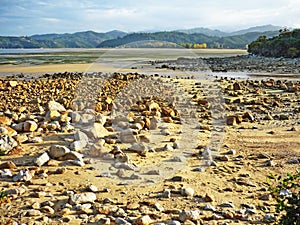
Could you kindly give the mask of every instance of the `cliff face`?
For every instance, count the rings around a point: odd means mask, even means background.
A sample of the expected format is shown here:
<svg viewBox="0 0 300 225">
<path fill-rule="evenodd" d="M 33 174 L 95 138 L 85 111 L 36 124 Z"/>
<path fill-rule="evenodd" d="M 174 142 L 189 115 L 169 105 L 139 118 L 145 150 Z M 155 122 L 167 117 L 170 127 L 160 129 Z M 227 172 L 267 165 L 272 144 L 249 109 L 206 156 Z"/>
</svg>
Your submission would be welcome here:
<svg viewBox="0 0 300 225">
<path fill-rule="evenodd" d="M 295 58 L 299 58 L 300 56 L 300 29 L 296 29 L 292 31 L 285 30 L 281 31 L 279 35 L 272 38 L 266 38 L 266 36 L 261 36 L 255 41 L 251 43 L 248 47 L 248 52 L 253 54 L 258 55 L 269 57 L 278 57 Z"/>
</svg>

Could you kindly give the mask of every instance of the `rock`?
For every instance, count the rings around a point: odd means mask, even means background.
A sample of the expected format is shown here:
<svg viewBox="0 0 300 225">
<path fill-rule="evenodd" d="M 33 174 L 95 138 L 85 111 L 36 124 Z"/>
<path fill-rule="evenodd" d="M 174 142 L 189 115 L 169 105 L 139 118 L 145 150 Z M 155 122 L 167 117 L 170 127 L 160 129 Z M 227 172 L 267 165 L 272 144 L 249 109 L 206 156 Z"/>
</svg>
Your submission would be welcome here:
<svg viewBox="0 0 300 225">
<path fill-rule="evenodd" d="M 131 129 L 127 129 L 127 130 L 121 132 L 120 135 L 120 139 L 122 143 L 137 143 L 137 139 L 135 135 L 134 137 L 133 131 Z"/>
<path fill-rule="evenodd" d="M 276 221 L 276 217 L 272 214 L 267 214 L 265 215 L 263 220 L 265 221 L 263 222 L 271 222 Z"/>
<path fill-rule="evenodd" d="M 171 198 L 171 191 L 167 189 L 167 190 L 164 191 L 161 196 L 164 198 Z"/>
<path fill-rule="evenodd" d="M 184 222 L 188 220 L 196 221 L 197 220 L 200 218 L 200 214 L 198 210 L 183 210 L 179 215 L 179 220 L 182 222 Z"/>
<path fill-rule="evenodd" d="M 159 122 L 157 118 L 154 117 L 150 119 L 150 124 L 149 129 L 152 130 L 156 130 L 158 128 L 158 124 Z"/>
<path fill-rule="evenodd" d="M 110 225 L 111 223 L 110 218 L 102 218 L 96 223 L 99 225 Z"/>
<path fill-rule="evenodd" d="M 28 132 L 33 132 L 37 130 L 38 128 L 38 126 L 36 122 L 32 121 L 25 121 L 23 125 L 23 131 Z"/>
<path fill-rule="evenodd" d="M 181 223 L 180 222 L 175 220 L 171 220 L 168 224 L 169 225 L 181 225 Z"/>
<path fill-rule="evenodd" d="M 94 123 L 91 128 L 85 130 L 85 131 L 88 135 L 89 137 L 94 138 L 103 138 L 110 135 L 110 134 L 106 128 L 105 127 L 104 128 L 102 124 L 98 123 Z"/>
<path fill-rule="evenodd" d="M 243 116 L 243 119 L 247 119 L 252 122 L 256 119 L 255 118 L 250 112 L 245 112 Z"/>
<path fill-rule="evenodd" d="M 20 170 L 18 174 L 14 176 L 13 175 L 13 180 L 14 182 L 23 181 L 30 181 L 32 178 L 32 176 L 30 172 L 28 171 L 30 170 L 25 169 L 24 170 Z"/>
<path fill-rule="evenodd" d="M 94 192 L 98 192 L 98 188 L 97 187 L 93 185 L 89 185 L 87 188 L 87 191 L 90 191 L 96 193 Z"/>
<path fill-rule="evenodd" d="M 28 139 L 28 143 L 43 143 L 43 141 L 42 137 L 33 137 Z"/>
<path fill-rule="evenodd" d="M 134 223 L 134 224 L 139 225 L 148 225 L 152 223 L 152 218 L 151 220 L 150 216 L 146 215 L 141 217 L 140 217 L 135 220 Z"/>
<path fill-rule="evenodd" d="M 11 81 L 8 82 L 10 87 L 16 87 L 18 85 L 18 81 L 9 80 Z"/>
<path fill-rule="evenodd" d="M 78 130 L 74 133 L 74 137 L 75 141 L 86 141 L 88 144 L 89 140 L 89 139 L 87 135 L 83 132 L 79 130 Z"/>
<path fill-rule="evenodd" d="M 7 125 L 5 126 L 10 126 L 12 122 L 12 119 L 8 118 L 10 117 L 4 116 L 0 116 L 0 124 Z"/>
<path fill-rule="evenodd" d="M 79 153 L 75 151 L 71 151 L 65 154 L 65 155 L 60 158 L 60 160 L 76 160 L 83 161 L 83 154 Z"/>
<path fill-rule="evenodd" d="M 13 123 L 12 127 L 14 130 L 18 132 L 22 132 L 24 127 L 24 122 L 20 122 L 22 123 L 14 124 Z"/>
<path fill-rule="evenodd" d="M 132 223 L 130 223 L 124 219 L 123 219 L 119 217 L 117 219 L 116 217 L 115 223 L 119 225 L 132 225 Z"/>
<path fill-rule="evenodd" d="M 91 192 L 86 192 L 88 193 L 75 194 L 71 195 L 69 199 L 70 204 L 76 205 L 77 204 L 88 203 L 92 203 L 97 199 L 96 194 Z"/>
<path fill-rule="evenodd" d="M 61 104 L 55 101 L 49 101 L 48 104 L 48 110 L 51 111 L 65 112 L 66 111 L 65 107 Z"/>
<path fill-rule="evenodd" d="M 4 170 L 0 170 L 0 178 L 12 177 L 12 173 L 10 169 L 2 169 Z"/>
<path fill-rule="evenodd" d="M 69 115 L 71 118 L 71 122 L 74 123 L 79 123 L 81 120 L 81 115 L 77 112 L 73 112 L 73 111 L 69 113 Z"/>
<path fill-rule="evenodd" d="M 15 140 L 19 143 L 23 143 L 27 141 L 28 141 L 29 138 L 28 137 L 26 134 L 17 134 L 17 137 L 16 135 Z"/>
<path fill-rule="evenodd" d="M 231 149 L 226 153 L 232 155 L 236 155 L 236 150 L 232 149 Z"/>
<path fill-rule="evenodd" d="M 45 206 L 43 207 L 39 210 L 43 213 L 44 213 L 48 214 L 53 215 L 55 212 L 53 208 L 49 206 Z"/>
<path fill-rule="evenodd" d="M 203 211 L 204 210 L 215 212 L 216 210 L 213 206 L 209 205 L 207 205 L 203 207 Z"/>
<path fill-rule="evenodd" d="M 133 151 L 141 155 L 144 155 L 145 156 L 147 152 L 147 148 L 143 143 L 137 144 L 139 143 L 135 143 L 129 148 L 132 152 Z"/>
<path fill-rule="evenodd" d="M 174 149 L 170 144 L 166 144 L 163 148 L 163 151 L 173 151 Z"/>
<path fill-rule="evenodd" d="M 34 158 L 34 162 L 37 166 L 41 166 L 48 162 L 50 159 L 50 158 L 47 152 L 45 152 L 39 156 L 35 159 Z"/>
<path fill-rule="evenodd" d="M 65 146 L 59 145 L 52 145 L 49 150 L 49 154 L 52 159 L 56 159 L 64 156 L 71 151 L 70 150 L 70 149 Z"/>
<path fill-rule="evenodd" d="M 193 197 L 194 193 L 195 192 L 193 188 L 189 187 L 185 187 L 187 188 L 182 188 L 181 191 L 181 195 L 189 197 Z"/>
<path fill-rule="evenodd" d="M 61 114 L 56 110 L 50 110 L 52 111 L 48 111 L 45 117 L 49 120 L 51 121 L 52 120 L 56 120 L 60 119 Z"/>
<path fill-rule="evenodd" d="M 80 151 L 84 149 L 87 145 L 88 143 L 84 140 L 80 141 L 73 141 L 75 142 L 71 143 L 70 148 L 75 151 Z"/>
<path fill-rule="evenodd" d="M 213 202 L 214 200 L 213 196 L 206 194 L 204 198 L 204 201 L 207 202 Z"/>
<path fill-rule="evenodd" d="M 226 120 L 226 124 L 230 126 L 232 126 L 236 125 L 236 117 L 234 116 L 228 116 Z"/>
<path fill-rule="evenodd" d="M 6 161 L 8 162 L 4 162 L 0 164 L 0 170 L 7 169 L 14 169 L 18 167 L 11 161 Z"/>
<path fill-rule="evenodd" d="M 227 203 L 223 203 L 219 206 L 221 207 L 226 208 L 234 208 L 234 207 L 233 203 L 229 202 L 225 202 Z"/>
<path fill-rule="evenodd" d="M 265 166 L 270 167 L 276 166 L 276 163 L 272 160 L 268 160 L 265 162 Z"/>
<path fill-rule="evenodd" d="M 15 139 L 9 136 L 5 135 L 1 135 L 0 138 L 0 151 L 4 153 L 4 154 L 8 154 L 14 147 L 18 146 L 18 144 L 15 140 Z"/>
<path fill-rule="evenodd" d="M 32 217 L 41 216 L 42 214 L 39 210 L 31 209 L 32 210 L 28 210 L 25 215 L 28 217 Z"/>
</svg>

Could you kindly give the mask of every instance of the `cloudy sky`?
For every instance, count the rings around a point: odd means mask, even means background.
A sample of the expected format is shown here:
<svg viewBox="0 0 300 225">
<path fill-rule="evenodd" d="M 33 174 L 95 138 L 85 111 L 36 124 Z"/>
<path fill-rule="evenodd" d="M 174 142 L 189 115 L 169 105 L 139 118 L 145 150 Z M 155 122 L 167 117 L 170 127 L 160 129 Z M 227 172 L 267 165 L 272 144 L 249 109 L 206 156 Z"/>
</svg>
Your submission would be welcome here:
<svg viewBox="0 0 300 225">
<path fill-rule="evenodd" d="M 70 33 L 80 31 L 93 30 L 99 32 L 104 32 L 116 29 L 128 32 L 164 30 L 171 30 L 187 28 L 204 27 L 228 31 L 232 31 L 253 26 L 270 24 L 288 27 L 300 28 L 300 0 L 192 0 L 82 0 L 0 0 L 0 35 L 27 35 L 49 33 Z"/>
</svg>

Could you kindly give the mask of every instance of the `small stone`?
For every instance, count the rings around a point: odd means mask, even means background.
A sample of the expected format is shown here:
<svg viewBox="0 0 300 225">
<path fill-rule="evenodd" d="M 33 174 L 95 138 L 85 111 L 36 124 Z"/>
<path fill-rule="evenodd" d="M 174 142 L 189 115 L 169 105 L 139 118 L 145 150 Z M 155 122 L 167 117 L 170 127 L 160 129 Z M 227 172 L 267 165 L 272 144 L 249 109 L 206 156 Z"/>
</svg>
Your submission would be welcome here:
<svg viewBox="0 0 300 225">
<path fill-rule="evenodd" d="M 65 112 L 66 111 L 65 107 L 61 104 L 55 101 L 49 101 L 48 104 L 48 110 L 51 111 Z"/>
<path fill-rule="evenodd" d="M 265 163 L 266 166 L 269 167 L 275 166 L 277 164 L 272 160 L 267 160 Z"/>
<path fill-rule="evenodd" d="M 25 121 L 23 125 L 23 130 L 26 132 L 33 132 L 37 130 L 38 128 L 38 126 L 36 122 L 32 121 Z"/>
<path fill-rule="evenodd" d="M 225 202 L 227 203 L 223 203 L 219 206 L 221 207 L 226 208 L 234 208 L 234 207 L 233 203 L 229 202 Z"/>
<path fill-rule="evenodd" d="M 150 216 L 146 215 L 141 217 L 140 217 L 135 220 L 134 223 L 134 224 L 139 225 L 148 225 L 152 223 L 152 218 L 151 220 Z"/>
<path fill-rule="evenodd" d="M 97 187 L 93 185 L 89 185 L 87 188 L 87 190 L 95 193 L 96 192 L 98 192 L 98 188 Z"/>
<path fill-rule="evenodd" d="M 43 213 L 49 214 L 52 215 L 55 213 L 54 209 L 49 206 L 45 206 L 43 207 L 39 210 Z"/>
<path fill-rule="evenodd" d="M 91 202 L 92 204 L 97 198 L 95 194 L 91 192 L 86 192 L 88 193 L 76 194 L 71 195 L 69 199 L 71 205 L 72 204 L 78 204 Z"/>
<path fill-rule="evenodd" d="M 157 203 L 154 204 L 154 208 L 161 212 L 164 211 L 164 207 L 160 205 L 161 204 L 157 202 Z"/>
<path fill-rule="evenodd" d="M 79 130 L 77 130 L 74 134 L 74 139 L 77 141 L 86 141 L 87 143 L 89 142 L 89 138 L 88 138 L 87 134 L 86 134 L 83 132 Z"/>
<path fill-rule="evenodd" d="M 236 150 L 232 149 L 231 149 L 226 153 L 232 155 L 236 155 Z"/>
<path fill-rule="evenodd" d="M 213 212 L 217 210 L 212 206 L 210 205 L 207 205 L 203 207 L 203 210 L 212 211 L 213 211 Z"/>
<path fill-rule="evenodd" d="M 164 198 L 171 198 L 171 191 L 167 189 L 167 190 L 164 191 L 161 196 Z"/>
<path fill-rule="evenodd" d="M 50 159 L 50 158 L 47 152 L 45 152 L 39 156 L 35 159 L 34 158 L 34 162 L 37 166 L 41 166 L 48 162 Z"/>
<path fill-rule="evenodd" d="M 60 118 L 61 114 L 56 110 L 50 110 L 52 111 L 48 111 L 45 117 L 49 120 L 47 121 L 51 120 L 49 121 L 54 120 L 58 120 Z"/>
<path fill-rule="evenodd" d="M 227 125 L 232 126 L 236 125 L 236 117 L 234 116 L 229 116 L 228 118 L 227 116 L 226 123 Z"/>
<path fill-rule="evenodd" d="M 267 214 L 263 217 L 265 218 L 263 219 L 265 222 L 276 221 L 276 217 L 272 214 Z"/>
<path fill-rule="evenodd" d="M 182 222 L 184 222 L 188 220 L 196 221 L 197 220 L 200 218 L 200 214 L 198 210 L 193 210 L 187 211 L 189 210 L 183 210 L 179 215 L 179 220 Z"/>
<path fill-rule="evenodd" d="M 271 157 L 269 156 L 268 155 L 264 153 L 260 153 L 257 157 L 257 158 L 262 159 L 268 159 Z"/>
<path fill-rule="evenodd" d="M 181 225 L 181 223 L 179 221 L 173 220 L 169 222 L 168 225 Z"/>
<path fill-rule="evenodd" d="M 50 148 L 49 153 L 50 157 L 54 159 L 59 158 L 64 156 L 71 151 L 70 150 L 70 149 L 65 146 L 59 145 L 52 145 Z"/>
<path fill-rule="evenodd" d="M 120 139 L 122 143 L 137 143 L 137 139 L 135 135 L 133 134 L 133 130 L 129 129 L 126 130 L 121 132 L 120 135 Z"/>
<path fill-rule="evenodd" d="M 163 148 L 163 151 L 173 151 L 174 150 L 172 146 L 170 144 L 166 144 Z"/>
<path fill-rule="evenodd" d="M 7 169 L 14 169 L 18 167 L 11 161 L 6 161 L 8 162 L 5 162 L 1 164 L 0 165 L 0 170 Z"/>
<path fill-rule="evenodd" d="M 40 207 L 40 203 L 36 202 L 32 204 L 34 205 L 30 206 L 34 209 L 40 209 L 41 205 Z"/>
<path fill-rule="evenodd" d="M 7 135 L 3 135 L 1 136 L 0 137 L 0 151 L 4 153 L 4 154 L 8 154 L 11 150 L 13 150 L 14 147 L 18 146 L 18 143 L 14 140 L 15 139 Z"/>
<path fill-rule="evenodd" d="M 88 135 L 89 137 L 94 138 L 103 138 L 110 135 L 110 133 L 108 131 L 102 124 L 98 123 L 94 123 L 91 128 L 85 129 L 85 131 Z"/>
<path fill-rule="evenodd" d="M 80 151 L 84 149 L 87 145 L 88 143 L 84 140 L 80 140 L 82 141 L 73 141 L 75 142 L 71 143 L 70 148 L 75 151 Z"/>
<path fill-rule="evenodd" d="M 10 169 L 2 169 L 4 170 L 0 170 L 0 176 L 1 178 L 12 177 L 12 173 Z"/>
<path fill-rule="evenodd" d="M 13 177 L 13 181 L 15 182 L 22 181 L 30 181 L 32 178 L 32 176 L 30 172 L 28 171 L 30 170 L 25 169 L 24 170 L 20 170 L 18 174 Z"/>
<path fill-rule="evenodd" d="M 116 217 L 115 223 L 119 225 L 133 225 L 124 219 L 119 217 L 117 219 Z"/>
<path fill-rule="evenodd" d="M 181 191 L 181 195 L 189 197 L 193 197 L 194 193 L 195 192 L 193 188 L 189 187 L 185 187 L 187 188 L 182 188 Z"/>
<path fill-rule="evenodd" d="M 99 225 L 110 225 L 111 223 L 110 218 L 102 218 L 96 223 Z"/>
<path fill-rule="evenodd" d="M 26 216 L 29 217 L 41 216 L 42 213 L 38 210 L 34 209 L 30 209 L 32 210 L 28 210 L 26 213 Z"/>
<path fill-rule="evenodd" d="M 213 202 L 214 200 L 213 196 L 206 194 L 204 198 L 204 201 L 207 202 Z"/>
</svg>

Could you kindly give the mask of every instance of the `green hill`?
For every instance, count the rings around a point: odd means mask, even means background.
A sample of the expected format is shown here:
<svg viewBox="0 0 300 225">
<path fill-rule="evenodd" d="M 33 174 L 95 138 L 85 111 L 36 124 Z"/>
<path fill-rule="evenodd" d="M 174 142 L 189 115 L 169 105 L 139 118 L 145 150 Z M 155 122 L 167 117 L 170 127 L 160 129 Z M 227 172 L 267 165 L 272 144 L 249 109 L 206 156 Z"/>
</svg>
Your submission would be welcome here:
<svg viewBox="0 0 300 225">
<path fill-rule="evenodd" d="M 128 33 L 114 30 L 116 31 L 112 31 L 105 33 L 99 33 L 91 31 L 72 33 L 74 34 L 65 33 L 67 34 L 51 34 L 35 35 L 28 37 L 3 37 L 5 36 L 0 37 L 0 48 L 94 48 L 102 42 L 109 39 L 114 39 L 120 37 L 122 37 Z"/>
<path fill-rule="evenodd" d="M 256 41 L 253 42 L 249 45 L 248 52 L 253 54 L 258 55 L 269 57 L 280 57 L 295 58 L 299 58 L 300 56 L 300 29 L 296 29 L 292 31 L 286 30 L 282 30 L 279 35 L 271 38 L 267 38 L 266 36 L 262 36 L 258 37 Z"/>
<path fill-rule="evenodd" d="M 264 35 L 270 37 L 277 35 L 280 32 L 276 31 L 264 32 L 263 33 L 257 32 L 247 33 L 242 35 L 238 35 L 225 37 L 213 37 L 202 34 L 195 33 L 193 34 L 189 34 L 181 32 L 171 31 L 173 32 L 167 32 L 145 33 L 135 33 L 129 34 L 121 38 L 109 40 L 103 42 L 98 45 L 99 48 L 105 48 L 110 47 L 108 48 L 120 47 L 132 46 L 132 43 L 136 42 L 147 41 L 154 41 L 169 42 L 177 44 L 179 46 L 186 44 L 202 43 L 206 43 L 208 48 L 240 48 L 245 49 L 247 45 L 256 39 L 263 34 Z"/>
</svg>

